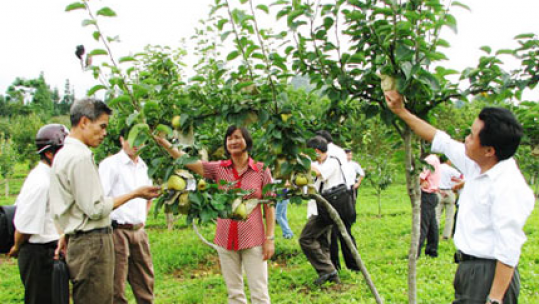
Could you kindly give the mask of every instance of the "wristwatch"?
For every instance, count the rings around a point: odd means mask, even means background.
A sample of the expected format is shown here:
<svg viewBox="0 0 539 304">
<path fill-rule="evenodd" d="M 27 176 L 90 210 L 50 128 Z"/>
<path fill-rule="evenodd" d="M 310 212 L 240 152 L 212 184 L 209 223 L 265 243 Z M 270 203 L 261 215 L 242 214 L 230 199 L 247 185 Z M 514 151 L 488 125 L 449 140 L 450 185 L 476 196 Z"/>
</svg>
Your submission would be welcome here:
<svg viewBox="0 0 539 304">
<path fill-rule="evenodd" d="M 493 299 L 489 297 L 491 296 L 487 296 L 486 303 L 487 304 L 500 304 L 503 303 L 499 300 Z"/>
</svg>

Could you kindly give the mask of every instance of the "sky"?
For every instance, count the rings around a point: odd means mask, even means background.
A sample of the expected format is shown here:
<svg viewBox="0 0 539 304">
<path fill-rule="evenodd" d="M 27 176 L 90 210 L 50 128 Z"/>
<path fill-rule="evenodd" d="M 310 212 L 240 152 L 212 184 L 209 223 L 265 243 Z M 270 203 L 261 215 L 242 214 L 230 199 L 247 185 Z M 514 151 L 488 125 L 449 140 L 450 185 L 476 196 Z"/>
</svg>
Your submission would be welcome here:
<svg viewBox="0 0 539 304">
<path fill-rule="evenodd" d="M 66 79 L 68 78 L 78 97 L 82 97 L 87 89 L 98 83 L 90 73 L 82 71 L 78 59 L 74 56 L 75 47 L 80 44 L 84 44 L 87 50 L 103 46 L 92 40 L 90 27 L 81 27 L 81 22 L 88 15 L 82 10 L 65 13 L 65 7 L 76 0 L 1 0 L 0 8 L 0 93 L 4 94 L 11 83 L 18 77 L 29 79 L 38 77 L 41 71 L 52 88 L 57 87 L 62 95 Z M 112 51 L 116 58 L 132 54 L 142 50 L 146 44 L 158 44 L 179 47 L 181 39 L 191 37 L 199 20 L 207 16 L 212 0 L 92 0 L 91 4 L 97 7 L 109 6 L 119 15 L 114 18 L 106 18 L 101 25 L 105 33 L 110 36 L 120 35 L 121 43 L 112 45 Z M 460 0 L 471 8 L 471 12 L 460 8 L 453 8 L 452 13 L 457 19 L 458 33 L 454 34 L 447 27 L 443 30 L 442 37 L 450 42 L 451 48 L 444 51 L 450 60 L 445 66 L 459 70 L 476 65 L 480 56 L 485 54 L 479 48 L 485 45 L 491 46 L 493 50 L 517 47 L 513 37 L 522 33 L 539 33 L 539 0 Z M 539 87 L 532 92 L 524 95 L 529 99 L 539 100 Z M 274 2 L 266 0 L 253 0 L 255 4 Z M 510 68 L 514 63 L 507 57 L 506 62 Z M 187 64 L 192 64 L 194 59 L 186 57 Z"/>
</svg>

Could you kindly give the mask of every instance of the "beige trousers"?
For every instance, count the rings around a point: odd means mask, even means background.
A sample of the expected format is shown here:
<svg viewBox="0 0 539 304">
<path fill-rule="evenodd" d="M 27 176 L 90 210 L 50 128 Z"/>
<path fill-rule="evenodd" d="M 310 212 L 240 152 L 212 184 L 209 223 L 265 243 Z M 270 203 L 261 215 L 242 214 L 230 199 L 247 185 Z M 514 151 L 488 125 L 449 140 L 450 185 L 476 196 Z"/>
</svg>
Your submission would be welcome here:
<svg viewBox="0 0 539 304">
<path fill-rule="evenodd" d="M 114 229 L 113 235 L 115 256 L 114 283 L 114 304 L 127 304 L 128 301 L 125 295 L 126 283 L 129 282 L 135 298 L 138 304 L 149 304 L 153 303 L 154 297 L 153 293 L 154 281 L 154 271 L 150 251 L 148 236 L 144 229 L 133 230 L 119 229 Z"/>
<path fill-rule="evenodd" d="M 114 252 L 112 236 L 111 233 L 90 233 L 92 234 L 76 235 L 69 236 L 66 259 L 73 287 L 73 300 L 74 304 L 113 304 L 113 298 Z"/>
<path fill-rule="evenodd" d="M 237 251 L 229 250 L 219 247 L 218 251 L 222 272 L 228 291 L 228 304 L 246 304 L 247 302 L 244 290 L 242 266 L 246 275 L 251 296 L 251 304 L 270 304 L 270 299 L 268 289 L 268 278 L 267 261 L 263 261 L 262 246 L 259 246 L 251 248 Z"/>
<path fill-rule="evenodd" d="M 453 225 L 455 209 L 455 203 L 456 197 L 455 193 L 451 190 L 441 190 L 438 194 L 439 202 L 436 208 L 436 215 L 439 227 L 441 226 L 441 215 L 445 208 L 445 224 L 443 232 L 443 238 L 448 240 L 451 236 Z"/>
</svg>

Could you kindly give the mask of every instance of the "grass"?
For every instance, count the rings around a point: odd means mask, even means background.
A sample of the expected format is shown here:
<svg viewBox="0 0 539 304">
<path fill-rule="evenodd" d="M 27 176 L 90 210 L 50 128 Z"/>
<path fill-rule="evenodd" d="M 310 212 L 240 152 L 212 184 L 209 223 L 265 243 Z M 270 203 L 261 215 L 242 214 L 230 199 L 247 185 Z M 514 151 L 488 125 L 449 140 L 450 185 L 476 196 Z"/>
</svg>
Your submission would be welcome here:
<svg viewBox="0 0 539 304">
<path fill-rule="evenodd" d="M 410 239 L 411 207 L 403 183 L 393 185 L 383 193 L 382 217 L 378 217 L 377 197 L 374 189 L 362 185 L 357 205 L 358 217 L 353 229 L 361 256 L 380 294 L 386 303 L 407 303 L 407 257 Z M 150 215 L 147 228 L 150 239 L 156 276 L 155 290 L 156 298 L 155 303 L 226 303 L 226 287 L 221 277 L 217 254 L 198 239 L 192 229 L 185 224 L 183 217 L 178 221 L 173 232 L 167 231 L 164 216 L 160 215 L 156 220 Z M 324 303 L 376 303 L 361 275 L 344 269 L 340 274 L 343 285 L 327 285 L 321 289 L 312 284 L 317 275 L 301 251 L 297 239 L 306 220 L 306 204 L 300 205 L 289 205 L 288 216 L 295 238 L 288 240 L 283 238 L 280 228 L 276 227 L 276 254 L 269 263 L 269 275 L 270 293 L 273 303 Z M 440 240 L 439 255 L 436 259 L 422 257 L 418 262 L 417 276 L 418 303 L 449 303 L 453 298 L 452 280 L 456 269 L 453 259 L 454 247 L 452 241 Z M 535 210 L 524 228 L 529 240 L 524 245 L 519 267 L 521 278 L 520 303 L 539 303 L 539 255 L 539 213 Z M 19 278 L 16 261 L 0 256 L 0 303 L 21 303 L 23 298 L 23 288 Z M 0 204 L 12 204 L 21 186 L 27 166 L 19 166 L 15 177 L 10 183 L 10 198 L 0 198 Z M 215 225 L 200 227 L 201 233 L 210 241 L 213 237 Z M 130 303 L 136 303 L 130 293 Z"/>
</svg>

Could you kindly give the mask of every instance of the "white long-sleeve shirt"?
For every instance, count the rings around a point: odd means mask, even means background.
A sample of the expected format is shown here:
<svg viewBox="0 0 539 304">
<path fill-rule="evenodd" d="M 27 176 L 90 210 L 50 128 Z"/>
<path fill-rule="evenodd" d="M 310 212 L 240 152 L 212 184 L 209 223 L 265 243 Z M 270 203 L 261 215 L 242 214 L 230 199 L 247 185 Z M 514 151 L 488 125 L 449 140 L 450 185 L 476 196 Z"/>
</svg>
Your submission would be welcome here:
<svg viewBox="0 0 539 304">
<path fill-rule="evenodd" d="M 466 177 L 466 182 L 459 200 L 459 212 L 454 240 L 456 247 L 464 253 L 478 257 L 497 260 L 507 265 L 514 267 L 518 264 L 522 246 L 526 239 L 523 229 L 524 224 L 534 208 L 535 196 L 526 182 L 513 158 L 501 161 L 486 172 L 482 173 L 480 167 L 473 161 L 465 155 L 465 146 L 449 137 L 445 132 L 437 131 L 432 144 L 432 151 L 444 153 L 451 161 Z"/>
</svg>

